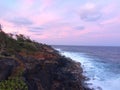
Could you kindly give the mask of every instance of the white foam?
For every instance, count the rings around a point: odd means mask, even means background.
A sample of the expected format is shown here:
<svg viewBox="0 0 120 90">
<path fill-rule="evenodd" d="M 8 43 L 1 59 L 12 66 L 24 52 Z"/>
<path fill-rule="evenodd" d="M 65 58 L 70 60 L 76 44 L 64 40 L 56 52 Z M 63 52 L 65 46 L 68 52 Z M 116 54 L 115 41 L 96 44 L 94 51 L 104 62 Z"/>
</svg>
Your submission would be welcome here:
<svg viewBox="0 0 120 90">
<path fill-rule="evenodd" d="M 57 48 L 54 48 L 58 51 L 61 52 L 61 49 Z"/>
<path fill-rule="evenodd" d="M 65 57 L 69 57 L 74 60 L 81 63 L 83 68 L 84 72 L 85 75 L 90 78 L 90 80 L 86 82 L 89 83 L 93 83 L 88 85 L 90 86 L 88 87 L 93 88 L 96 90 L 120 90 L 120 84 L 119 86 L 120 82 L 120 78 L 114 77 L 116 76 L 109 78 L 109 73 L 108 75 L 107 72 L 104 71 L 104 66 L 103 68 L 101 63 L 96 64 L 92 59 L 88 57 L 84 54 L 83 53 L 69 52 L 63 52 L 62 50 L 61 54 L 67 56 Z M 107 74 L 108 76 L 106 76 Z"/>
<path fill-rule="evenodd" d="M 93 87 L 91 88 L 98 86 L 96 87 L 101 87 L 102 89 L 103 90 L 120 90 L 120 78 L 116 79 L 118 78 L 112 79 L 114 78 L 110 79 L 110 78 L 104 81 L 101 81 L 96 79 L 94 80 L 90 80 L 89 83 L 93 83 L 93 85 L 89 87 Z"/>
</svg>

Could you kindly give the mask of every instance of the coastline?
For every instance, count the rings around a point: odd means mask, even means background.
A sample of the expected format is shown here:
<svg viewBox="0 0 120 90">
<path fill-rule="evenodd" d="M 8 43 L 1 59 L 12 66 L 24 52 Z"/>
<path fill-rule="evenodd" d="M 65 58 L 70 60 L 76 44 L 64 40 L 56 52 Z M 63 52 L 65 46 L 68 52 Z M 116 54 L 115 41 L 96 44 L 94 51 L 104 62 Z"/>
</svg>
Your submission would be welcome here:
<svg viewBox="0 0 120 90">
<path fill-rule="evenodd" d="M 61 53 L 64 53 L 60 51 L 62 50 L 55 48 L 53 49 L 57 50 L 60 55 L 65 57 L 66 59 L 71 61 L 72 64 L 70 65 L 76 65 L 78 67 L 74 69 L 76 70 L 72 70 L 71 68 L 71 73 L 75 71 L 77 73 L 73 73 L 75 74 L 74 78 L 75 77 L 80 81 L 81 85 L 83 88 L 82 90 L 95 90 L 93 88 L 89 88 L 89 84 L 85 81 L 89 81 L 89 78 L 83 74 L 83 67 L 81 66 L 81 62 L 76 61 L 70 58 L 63 54 Z M 76 77 L 76 75 L 77 75 L 77 76 Z M 92 83 L 91 82 L 91 84 L 92 84 Z M 80 90 L 81 90 L 81 89 L 80 88 Z"/>
<path fill-rule="evenodd" d="M 0 33 L 0 40 L 2 40 L 0 52 L 0 89 L 5 90 L 9 89 L 16 90 L 16 89 L 21 90 L 89 90 L 84 84 L 85 77 L 82 75 L 83 71 L 83 70 L 80 65 L 82 65 L 80 63 L 76 62 L 71 59 L 64 56 L 60 55 L 60 53 L 50 46 L 45 44 L 38 43 L 31 40 L 22 35 L 15 35 L 17 36 L 17 40 L 16 40 L 9 35 L 2 31 Z"/>
<path fill-rule="evenodd" d="M 50 53 L 55 55 L 55 57 L 54 58 L 50 58 L 42 59 L 42 58 L 38 60 L 34 58 L 30 57 L 23 57 L 22 55 L 18 54 L 16 54 L 16 57 L 25 65 L 22 77 L 27 85 L 28 86 L 28 90 L 91 90 L 84 86 L 84 82 L 85 78 L 82 74 L 83 71 L 81 67 L 80 68 L 80 63 L 76 62 L 69 58 L 64 57 L 66 56 L 59 55 L 56 51 L 52 49 L 54 51 Z M 13 58 L 9 58 L 2 57 L 4 58 L 0 58 L 0 68 L 5 70 L 5 72 L 1 72 L 4 70 L 1 70 L 0 76 L 1 76 L 0 80 L 7 80 L 12 74 L 17 67 L 20 66 L 19 62 L 18 62 Z"/>
<path fill-rule="evenodd" d="M 64 56 L 58 54 L 58 52 L 54 51 L 56 53 L 58 57 L 55 59 L 49 60 L 51 59 L 47 60 L 41 60 L 38 65 L 38 63 L 37 62 L 37 66 L 30 70 L 27 70 L 24 75 L 25 79 L 26 77 L 26 81 L 28 84 L 30 89 L 28 90 L 34 90 L 32 89 L 36 87 L 35 83 L 37 83 L 38 86 L 37 86 L 36 90 L 91 90 L 85 86 L 84 83 L 85 78 L 82 74 L 83 71 L 81 67 L 80 68 L 80 63 L 76 62 L 69 58 L 67 58 Z M 34 84 L 32 83 L 33 81 L 35 86 L 31 87 Z M 37 74 L 37 78 L 36 76 Z M 41 83 L 38 83 L 39 82 Z"/>
</svg>

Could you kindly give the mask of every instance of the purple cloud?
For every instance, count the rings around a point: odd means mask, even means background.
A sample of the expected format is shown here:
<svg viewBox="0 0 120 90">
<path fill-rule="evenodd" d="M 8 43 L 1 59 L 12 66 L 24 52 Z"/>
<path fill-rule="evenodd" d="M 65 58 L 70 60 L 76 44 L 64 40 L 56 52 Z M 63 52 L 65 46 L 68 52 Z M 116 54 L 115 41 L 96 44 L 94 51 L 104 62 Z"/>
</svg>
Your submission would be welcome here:
<svg viewBox="0 0 120 90">
<path fill-rule="evenodd" d="M 17 18 L 13 18 L 8 20 L 8 22 L 15 24 L 13 25 L 16 26 L 28 26 L 33 24 L 33 22 L 27 18 L 19 17 Z"/>
<path fill-rule="evenodd" d="M 72 29 L 80 30 L 84 30 L 86 28 L 83 26 L 77 26 Z"/>
</svg>

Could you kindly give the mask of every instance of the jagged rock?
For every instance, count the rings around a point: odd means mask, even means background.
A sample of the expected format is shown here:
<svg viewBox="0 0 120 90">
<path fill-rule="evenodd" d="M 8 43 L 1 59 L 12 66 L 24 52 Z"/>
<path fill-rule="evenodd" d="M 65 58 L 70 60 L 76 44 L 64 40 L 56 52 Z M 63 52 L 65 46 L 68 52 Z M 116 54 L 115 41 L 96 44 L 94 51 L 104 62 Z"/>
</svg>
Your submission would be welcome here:
<svg viewBox="0 0 120 90">
<path fill-rule="evenodd" d="M 78 64 L 65 58 L 59 58 L 56 60 L 52 60 L 57 62 L 55 63 L 46 63 L 47 60 L 40 62 L 32 69 L 30 70 L 31 69 L 26 70 L 26 73 L 25 71 L 24 76 L 26 79 L 27 84 L 31 86 L 29 86 L 30 89 L 33 83 L 32 83 L 33 81 L 35 85 L 38 85 L 37 88 L 40 88 L 35 90 L 84 90 L 82 86 L 82 84 L 81 80 L 83 79 L 81 75 L 82 72 L 80 67 L 80 65 L 78 70 Z M 75 73 L 73 73 L 74 71 L 75 70 L 76 70 Z M 71 64 L 71 68 L 70 66 Z M 74 70 L 73 69 L 74 66 Z M 69 68 L 69 72 L 68 70 Z"/>
<path fill-rule="evenodd" d="M 0 81 L 3 80 L 9 79 L 8 78 L 11 74 L 13 70 L 18 64 L 15 60 L 10 59 L 6 58 L 2 58 L 1 60 L 0 58 Z"/>
<path fill-rule="evenodd" d="M 5 56 L 8 57 L 6 56 L 11 56 L 11 54 L 7 52 L 3 51 L 2 53 L 1 51 L 1 55 Z"/>
<path fill-rule="evenodd" d="M 0 81 L 2 80 L 6 80 L 13 75 L 17 75 L 17 78 L 23 78 L 23 81 L 26 82 L 27 86 L 28 86 L 28 90 L 90 90 L 86 88 L 85 88 L 83 84 L 84 78 L 82 74 L 82 68 L 80 67 L 80 63 L 77 63 L 68 58 L 65 57 L 60 55 L 58 51 L 55 50 L 50 46 L 44 44 L 40 44 L 31 40 L 30 41 L 26 40 L 29 39 L 23 36 L 25 35 L 17 35 L 17 40 L 11 37 L 7 34 L 2 31 L 1 33 L 0 31 L 0 41 L 1 41 L 0 45 L 1 51 L 5 48 L 4 52 L 2 52 L 2 54 L 0 57 Z M 23 45 L 20 44 L 22 43 Z"/>
</svg>

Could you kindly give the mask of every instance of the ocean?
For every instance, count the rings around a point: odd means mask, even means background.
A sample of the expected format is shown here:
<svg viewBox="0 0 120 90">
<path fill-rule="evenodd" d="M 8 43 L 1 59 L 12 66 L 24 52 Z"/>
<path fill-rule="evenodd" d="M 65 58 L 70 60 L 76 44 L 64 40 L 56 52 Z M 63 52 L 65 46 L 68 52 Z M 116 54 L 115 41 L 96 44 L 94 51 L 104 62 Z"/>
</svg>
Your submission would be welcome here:
<svg viewBox="0 0 120 90">
<path fill-rule="evenodd" d="M 60 46 L 52 46 L 57 50 L 58 50 L 61 54 L 74 60 L 81 63 L 81 65 L 83 69 L 83 75 L 84 75 L 89 78 L 86 82 L 89 87 L 90 88 L 94 88 L 96 90 L 120 90 L 120 47 L 100 46 L 62 46 L 58 45 Z"/>
</svg>

